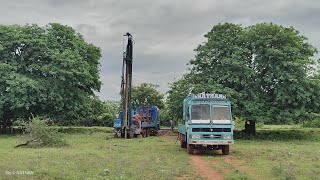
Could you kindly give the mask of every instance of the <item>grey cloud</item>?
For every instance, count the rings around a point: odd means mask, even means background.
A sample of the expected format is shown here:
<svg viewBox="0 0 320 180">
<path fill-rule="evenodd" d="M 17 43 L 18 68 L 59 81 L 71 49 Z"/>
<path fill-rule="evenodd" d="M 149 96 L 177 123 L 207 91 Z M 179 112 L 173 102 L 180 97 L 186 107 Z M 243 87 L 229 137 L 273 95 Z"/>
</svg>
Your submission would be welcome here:
<svg viewBox="0 0 320 180">
<path fill-rule="evenodd" d="M 205 41 L 204 35 L 217 23 L 229 22 L 248 26 L 262 22 L 271 22 L 294 27 L 307 37 L 311 43 L 320 49 L 319 31 L 320 21 L 319 15 L 320 1 L 278 0 L 263 1 L 255 0 L 249 0 L 245 1 L 235 0 L 220 1 L 216 0 L 204 0 L 200 1 L 190 0 L 153 0 L 139 0 L 135 1 L 123 0 L 54 0 L 8 1 L 0 0 L 0 5 L 1 24 L 16 24 L 37 23 L 41 25 L 45 25 L 51 22 L 57 22 L 71 26 L 81 33 L 87 41 L 94 44 L 102 49 L 101 70 L 101 78 L 104 84 L 99 95 L 104 99 L 117 99 L 120 86 L 120 79 L 122 62 L 123 34 L 129 31 L 133 34 L 135 42 L 134 51 L 134 83 L 153 82 L 161 86 L 160 90 L 164 93 L 168 87 L 167 82 L 173 82 L 175 78 L 180 78 L 187 68 L 186 63 L 195 56 L 193 50 L 199 44 Z"/>
</svg>

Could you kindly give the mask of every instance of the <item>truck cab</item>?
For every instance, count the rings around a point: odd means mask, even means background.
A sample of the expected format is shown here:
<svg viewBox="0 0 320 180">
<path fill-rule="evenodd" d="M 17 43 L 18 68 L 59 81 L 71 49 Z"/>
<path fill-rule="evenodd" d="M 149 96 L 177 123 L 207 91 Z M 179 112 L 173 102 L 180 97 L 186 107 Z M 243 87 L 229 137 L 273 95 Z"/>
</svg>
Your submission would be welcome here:
<svg viewBox="0 0 320 180">
<path fill-rule="evenodd" d="M 231 108 L 231 102 L 227 100 L 225 95 L 221 94 L 208 93 L 202 92 L 204 93 L 194 94 L 189 96 L 184 99 L 183 104 L 183 119 L 182 123 L 178 127 L 178 139 L 180 140 L 180 144 L 181 148 L 187 148 L 188 154 L 193 154 L 194 149 L 198 149 L 203 148 L 215 150 L 222 149 L 222 153 L 225 155 L 229 154 L 230 150 L 230 145 L 233 144 L 233 128 Z"/>
</svg>

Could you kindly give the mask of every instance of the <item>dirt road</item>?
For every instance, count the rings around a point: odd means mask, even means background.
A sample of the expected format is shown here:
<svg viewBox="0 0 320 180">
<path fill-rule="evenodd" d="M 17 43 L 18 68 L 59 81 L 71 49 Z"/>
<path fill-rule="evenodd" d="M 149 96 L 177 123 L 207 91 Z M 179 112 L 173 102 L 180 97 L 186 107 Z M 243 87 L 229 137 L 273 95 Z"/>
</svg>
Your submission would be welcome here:
<svg viewBox="0 0 320 180">
<path fill-rule="evenodd" d="M 217 154 L 211 154 L 208 156 L 204 156 L 200 154 L 196 155 L 190 155 L 190 163 L 194 168 L 198 175 L 208 180 L 222 180 L 228 177 L 232 177 L 236 179 L 237 177 L 253 179 L 263 179 L 262 175 L 257 174 L 255 168 L 248 166 L 246 161 L 238 158 L 231 155 L 221 155 L 219 151 L 217 151 Z M 161 137 L 172 140 L 172 141 L 176 141 L 177 137 L 173 136 L 167 135 L 170 131 L 161 131 Z M 188 180 L 188 177 L 180 177 L 179 180 Z"/>
<path fill-rule="evenodd" d="M 218 172 L 220 171 L 216 170 L 209 166 L 209 165 L 206 161 L 202 160 L 200 156 L 198 155 L 190 155 L 191 163 L 195 168 L 199 175 L 207 179 L 208 180 L 222 180 L 225 178 Z"/>
</svg>

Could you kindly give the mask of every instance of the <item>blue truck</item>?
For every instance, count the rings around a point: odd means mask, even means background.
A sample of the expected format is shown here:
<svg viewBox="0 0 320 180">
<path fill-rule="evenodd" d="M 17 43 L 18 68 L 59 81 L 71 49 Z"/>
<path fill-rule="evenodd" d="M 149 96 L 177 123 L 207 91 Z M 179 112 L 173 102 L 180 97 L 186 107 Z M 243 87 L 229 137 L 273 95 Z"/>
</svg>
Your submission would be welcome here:
<svg viewBox="0 0 320 180">
<path fill-rule="evenodd" d="M 230 151 L 230 145 L 234 143 L 233 138 L 233 126 L 231 110 L 231 102 L 226 99 L 226 95 L 222 94 L 218 94 L 210 93 L 202 92 L 204 93 L 194 94 L 190 95 L 184 99 L 183 104 L 183 119 L 182 124 L 178 124 L 178 138 L 180 141 L 180 148 L 186 148 L 189 154 L 193 154 L 195 149 L 199 149 L 204 148 L 208 149 L 217 150 L 221 149 L 223 155 L 228 155 Z"/>
<path fill-rule="evenodd" d="M 136 108 L 136 113 L 141 119 L 141 134 L 143 137 L 147 137 L 151 135 L 155 136 L 158 135 L 158 130 L 160 130 L 160 115 L 159 110 L 157 106 L 140 106 Z"/>
<path fill-rule="evenodd" d="M 130 129 L 129 134 L 130 138 L 140 136 L 145 137 L 158 135 L 158 130 L 160 129 L 160 125 L 159 110 L 157 106 L 138 106 L 134 112 L 131 108 L 129 119 L 128 117 L 128 122 Z M 114 126 L 115 137 L 119 137 L 119 133 L 123 139 L 125 135 L 124 129 L 125 125 L 124 121 L 125 122 L 123 117 L 122 112 L 120 112 L 118 117 L 114 120 L 114 123 L 113 128 Z"/>
</svg>

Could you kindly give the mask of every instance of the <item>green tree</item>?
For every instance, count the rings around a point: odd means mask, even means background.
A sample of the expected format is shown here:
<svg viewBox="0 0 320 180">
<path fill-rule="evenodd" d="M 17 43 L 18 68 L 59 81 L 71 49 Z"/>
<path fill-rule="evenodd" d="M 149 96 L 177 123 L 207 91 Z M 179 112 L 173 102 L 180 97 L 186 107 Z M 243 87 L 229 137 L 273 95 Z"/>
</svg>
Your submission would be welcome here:
<svg viewBox="0 0 320 180">
<path fill-rule="evenodd" d="M 183 102 L 184 98 L 188 95 L 191 90 L 191 83 L 188 82 L 192 81 L 186 77 L 189 75 L 186 75 L 179 80 L 171 84 L 170 85 L 170 89 L 167 93 L 168 95 L 166 101 L 166 105 L 169 116 L 176 121 L 182 119 L 183 107 Z"/>
<path fill-rule="evenodd" d="M 113 123 L 118 114 L 120 110 L 120 102 L 116 101 L 108 100 L 103 102 L 103 113 L 101 113 L 98 117 L 99 124 L 110 127 L 114 126 L 113 125 Z"/>
<path fill-rule="evenodd" d="M 45 27 L 40 27 L 36 25 L 24 25 L 26 26 L 12 25 L 8 26 L 0 25 L 0 73 L 1 77 L 0 82 L 0 118 L 4 127 L 11 121 L 18 117 L 27 118 L 32 115 L 46 116 L 65 119 L 83 117 L 90 115 L 90 103 L 86 103 L 94 96 L 94 92 L 100 90 L 101 83 L 99 79 L 99 60 L 101 56 L 100 49 L 91 44 L 86 43 L 81 35 L 77 33 L 70 27 L 59 24 L 53 23 Z"/>
<path fill-rule="evenodd" d="M 198 78 L 193 76 L 193 74 L 186 74 L 179 80 L 171 84 L 170 85 L 170 89 L 167 93 L 168 95 L 166 101 L 166 108 L 170 117 L 176 121 L 180 120 L 182 119 L 183 105 L 183 100 L 190 94 L 194 94 L 211 90 L 217 93 L 223 93 L 227 95 L 229 97 L 236 97 L 237 92 L 232 89 L 218 84 L 201 82 Z M 232 99 L 233 101 L 233 108 L 237 106 L 236 101 L 236 99 Z"/>
<path fill-rule="evenodd" d="M 159 109 L 164 108 L 164 95 L 160 93 L 157 89 L 159 86 L 157 85 L 145 83 L 140 84 L 142 85 L 132 87 L 132 93 L 133 107 L 135 108 L 141 105 L 145 105 L 158 106 Z"/>
<path fill-rule="evenodd" d="M 248 120 L 256 120 L 268 123 L 289 123 L 296 122 L 307 119 L 311 112 L 319 112 L 319 98 L 316 98 L 320 89 L 318 81 L 314 76 L 312 67 L 315 62 L 311 57 L 318 51 L 305 40 L 308 40 L 292 27 L 288 28 L 270 23 L 263 23 L 244 28 L 242 26 L 229 23 L 215 25 L 211 31 L 206 34 L 207 41 L 196 48 L 196 55 L 194 59 L 190 61 L 191 68 L 189 73 L 182 79 L 172 84 L 169 93 L 168 105 L 179 109 L 171 111 L 181 118 L 180 110 L 182 105 L 177 106 L 178 102 L 182 103 L 187 91 L 188 87 L 193 87 L 189 92 L 197 93 L 203 91 L 211 91 L 219 93 L 225 93 L 233 102 L 233 112 L 235 116 L 242 117 Z"/>
</svg>

